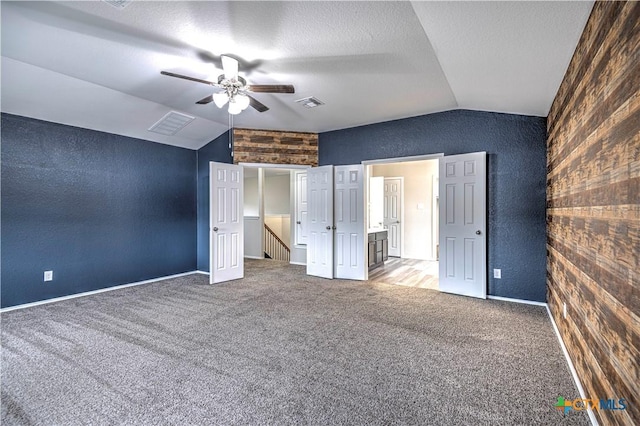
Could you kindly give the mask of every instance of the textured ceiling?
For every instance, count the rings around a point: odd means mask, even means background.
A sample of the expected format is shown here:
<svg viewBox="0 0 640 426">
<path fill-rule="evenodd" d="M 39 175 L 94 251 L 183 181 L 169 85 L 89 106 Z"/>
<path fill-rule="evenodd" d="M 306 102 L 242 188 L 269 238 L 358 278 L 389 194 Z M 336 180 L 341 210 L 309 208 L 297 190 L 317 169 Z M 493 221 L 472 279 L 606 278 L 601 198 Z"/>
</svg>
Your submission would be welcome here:
<svg viewBox="0 0 640 426">
<path fill-rule="evenodd" d="M 241 72 L 251 84 L 294 84 L 296 94 L 257 94 L 253 96 L 271 109 L 261 114 L 250 108 L 232 119 L 235 127 L 320 132 L 459 108 L 546 116 L 594 2 L 178 2 L 134 1 L 121 11 L 103 2 L 1 2 L 2 60 L 1 108 L 5 112 L 196 149 L 228 130 L 229 117 L 225 109 L 218 109 L 214 104 L 196 105 L 196 101 L 212 93 L 210 86 L 160 75 L 161 69 L 214 81 L 221 72 L 218 56 L 227 52 L 242 58 Z M 163 136 L 146 130 L 172 109 L 197 118 L 174 136 Z M 313 95 L 326 104 L 313 109 L 306 109 L 294 100 Z"/>
</svg>

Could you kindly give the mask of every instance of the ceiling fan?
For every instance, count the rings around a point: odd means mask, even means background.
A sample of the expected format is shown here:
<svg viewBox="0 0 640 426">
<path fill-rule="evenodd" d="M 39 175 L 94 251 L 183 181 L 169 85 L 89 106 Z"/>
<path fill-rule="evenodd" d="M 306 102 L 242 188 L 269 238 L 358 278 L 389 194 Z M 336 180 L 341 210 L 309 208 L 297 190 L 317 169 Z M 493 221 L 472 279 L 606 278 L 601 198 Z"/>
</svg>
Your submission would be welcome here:
<svg viewBox="0 0 640 426">
<path fill-rule="evenodd" d="M 238 60 L 230 56 L 225 55 L 221 55 L 222 66 L 224 73 L 219 76 L 217 83 L 192 77 L 161 70 L 161 74 L 206 84 L 221 89 L 221 90 L 198 101 L 197 104 L 207 104 L 213 101 L 221 109 L 225 104 L 229 103 L 228 112 L 233 115 L 238 114 L 244 110 L 250 105 L 259 112 L 266 112 L 269 108 L 248 94 L 251 93 L 295 93 L 294 85 L 259 85 L 247 84 L 246 80 L 238 75 Z"/>
</svg>

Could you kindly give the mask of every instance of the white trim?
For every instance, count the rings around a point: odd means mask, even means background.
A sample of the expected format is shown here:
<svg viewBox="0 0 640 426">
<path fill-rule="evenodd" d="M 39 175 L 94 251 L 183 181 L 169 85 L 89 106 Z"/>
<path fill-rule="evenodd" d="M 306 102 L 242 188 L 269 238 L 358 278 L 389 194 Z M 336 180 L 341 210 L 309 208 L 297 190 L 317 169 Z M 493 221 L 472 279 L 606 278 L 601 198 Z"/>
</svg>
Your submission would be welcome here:
<svg viewBox="0 0 640 426">
<path fill-rule="evenodd" d="M 9 307 L 0 309 L 0 313 L 2 313 L 20 309 L 28 308 L 51 303 L 87 296 L 120 289 L 151 283 L 164 280 L 186 276 L 198 273 L 203 273 L 200 271 L 193 271 L 189 272 L 177 274 L 131 283 L 85 292 L 54 298 Z"/>
<path fill-rule="evenodd" d="M 546 307 L 551 322 L 570 370 L 572 377 L 582 399 L 586 399 L 587 398 L 576 371 L 559 331 L 548 305 Z M 592 410 L 588 408 L 587 413 L 592 425 L 597 426 L 599 425 L 595 416 Z"/>
<path fill-rule="evenodd" d="M 369 180 L 371 176 L 372 166 L 384 164 L 391 164 L 405 162 L 409 162 L 433 160 L 439 160 L 439 158 L 444 157 L 444 153 L 435 153 L 431 154 L 427 154 L 412 156 L 366 160 L 360 162 L 364 165 L 365 170 L 364 174 L 365 178 L 363 187 L 364 195 L 364 204 L 363 208 L 367 210 L 366 226 L 365 229 L 367 229 L 369 225 L 368 215 L 369 197 Z M 368 264 L 368 239 L 364 240 L 365 245 L 363 249 L 365 254 L 365 264 Z M 369 272 L 368 268 L 365 268 L 365 281 L 369 279 Z M 401 248 L 401 257 L 404 253 L 403 247 Z M 403 204 L 403 215 L 405 209 Z M 403 224 L 403 233 L 405 229 Z"/>
<path fill-rule="evenodd" d="M 385 164 L 404 162 L 423 161 L 435 159 L 442 157 L 444 157 L 444 153 L 437 153 L 433 154 L 422 155 L 402 157 L 381 159 L 369 160 L 363 160 L 362 164 L 366 166 L 368 165 Z"/>
<path fill-rule="evenodd" d="M 557 337 L 563 353 L 571 373 L 572 377 L 582 399 L 586 399 L 587 398 L 583 387 L 582 386 L 574 366 L 563 341 L 558 328 L 547 303 L 531 301 L 520 299 L 507 298 L 498 296 L 488 296 L 488 299 L 498 300 L 519 303 L 541 306 L 544 306 L 546 309 L 555 333 Z M 587 413 L 593 426 L 599 426 L 596 418 L 592 410 L 588 409 Z"/>
<path fill-rule="evenodd" d="M 245 255 L 244 257 L 247 258 L 251 259 L 264 260 L 264 257 L 254 256 Z"/>
<path fill-rule="evenodd" d="M 202 271 L 198 270 L 193 273 L 200 274 L 209 275 L 209 272 L 206 271 Z"/>
<path fill-rule="evenodd" d="M 488 295 L 487 297 L 488 299 L 504 301 L 516 303 L 526 304 L 539 306 L 543 306 L 548 308 L 547 303 L 541 302 L 532 301 L 521 299 L 509 298 L 497 296 Z"/>
<path fill-rule="evenodd" d="M 241 162 L 237 164 L 244 167 L 255 168 L 270 168 L 293 169 L 307 169 L 311 167 L 306 165 L 282 164 L 258 163 L 251 163 Z"/>
<path fill-rule="evenodd" d="M 291 261 L 288 263 L 295 265 L 306 266 L 306 263 L 301 262 L 297 262 Z"/>
</svg>

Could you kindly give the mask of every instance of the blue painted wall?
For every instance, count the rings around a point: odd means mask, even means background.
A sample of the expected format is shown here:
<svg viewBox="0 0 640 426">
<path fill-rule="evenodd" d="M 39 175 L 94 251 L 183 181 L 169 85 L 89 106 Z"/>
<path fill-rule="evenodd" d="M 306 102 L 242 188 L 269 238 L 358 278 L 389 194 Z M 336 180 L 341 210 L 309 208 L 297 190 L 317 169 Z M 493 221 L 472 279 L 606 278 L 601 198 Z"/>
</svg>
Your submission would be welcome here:
<svg viewBox="0 0 640 426">
<path fill-rule="evenodd" d="M 449 155 L 486 150 L 488 157 L 488 270 L 502 268 L 502 279 L 495 279 L 489 274 L 488 291 L 491 295 L 544 302 L 546 297 L 546 225 L 545 221 L 546 189 L 546 118 L 461 110 L 451 111 L 324 133 L 319 134 L 319 165 L 355 164 L 368 160 L 439 153 Z"/>
<path fill-rule="evenodd" d="M 2 174 L 1 306 L 5 307 L 114 286 L 194 270 L 196 265 L 196 151 L 188 150 L 136 139 L 11 115 L 1 114 L 2 144 L 1 150 Z M 54 281 L 43 282 L 43 270 L 54 270 Z"/>
<path fill-rule="evenodd" d="M 232 163 L 231 149 L 229 147 L 229 130 L 217 138 L 197 151 L 198 165 L 197 174 L 198 178 L 197 191 L 197 268 L 201 271 L 209 272 L 209 162 L 214 161 L 224 163 Z"/>
<path fill-rule="evenodd" d="M 209 161 L 232 163 L 228 131 L 196 152 L 141 140 L 10 115 L 2 113 L 2 307 L 10 306 L 199 269 L 208 272 Z M 502 280 L 489 279 L 489 295 L 545 301 L 545 247 L 546 127 L 544 118 L 458 110 L 319 134 L 319 164 L 352 164 L 367 160 L 436 153 L 454 154 L 477 151 L 488 151 L 489 269 L 502 268 Z M 54 282 L 43 283 L 43 270 L 54 270 Z"/>
</svg>

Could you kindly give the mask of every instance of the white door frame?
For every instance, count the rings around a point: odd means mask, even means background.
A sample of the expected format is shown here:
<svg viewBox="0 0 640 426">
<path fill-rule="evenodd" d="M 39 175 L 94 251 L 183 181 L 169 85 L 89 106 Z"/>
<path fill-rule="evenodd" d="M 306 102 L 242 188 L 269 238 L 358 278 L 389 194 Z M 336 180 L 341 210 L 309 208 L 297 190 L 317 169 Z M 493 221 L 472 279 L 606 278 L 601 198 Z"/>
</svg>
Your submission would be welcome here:
<svg viewBox="0 0 640 426">
<path fill-rule="evenodd" d="M 365 197 L 365 206 L 369 205 L 369 179 L 371 170 L 368 166 L 397 163 L 420 161 L 438 159 L 444 156 L 444 153 L 437 153 L 433 154 L 430 154 L 383 159 L 367 160 L 361 162 L 365 167 L 364 195 Z M 368 280 L 368 267 L 365 273 L 365 280 Z M 367 238 L 364 244 L 368 244 Z M 368 250 L 365 251 L 368 257 Z"/>
<path fill-rule="evenodd" d="M 290 171 L 301 170 L 307 170 L 312 166 L 303 165 L 281 164 L 259 163 L 252 163 L 240 162 L 239 165 L 245 168 L 254 168 L 258 169 L 258 175 L 259 219 L 259 226 L 261 230 L 264 228 L 264 169 L 272 168 L 285 169 Z M 292 219 L 295 215 L 295 205 L 293 192 L 290 187 L 290 216 Z M 261 253 L 264 253 L 265 244 L 264 239 L 264 233 L 260 231 L 261 247 Z M 306 246 L 293 244 L 294 240 L 292 237 L 291 248 L 304 249 L 306 250 Z M 295 228 L 295 224 L 293 220 L 291 220 L 291 224 L 290 235 L 294 236 Z M 302 264 L 293 260 L 289 263 L 298 264 Z"/>
</svg>

